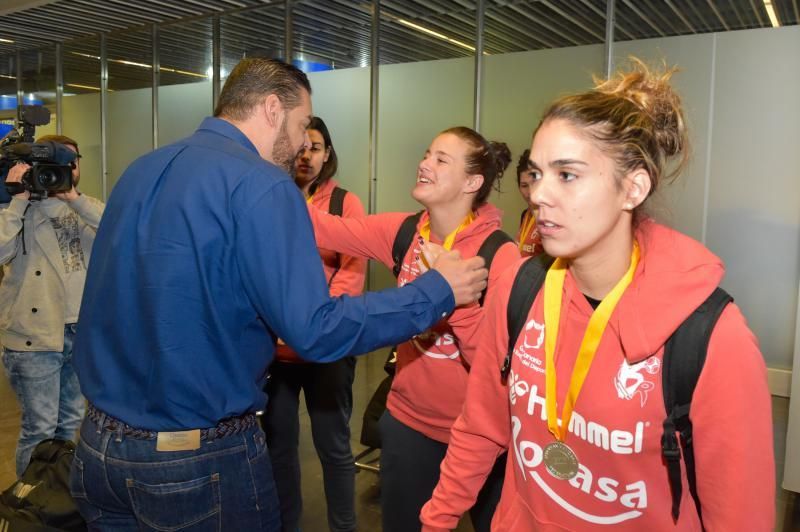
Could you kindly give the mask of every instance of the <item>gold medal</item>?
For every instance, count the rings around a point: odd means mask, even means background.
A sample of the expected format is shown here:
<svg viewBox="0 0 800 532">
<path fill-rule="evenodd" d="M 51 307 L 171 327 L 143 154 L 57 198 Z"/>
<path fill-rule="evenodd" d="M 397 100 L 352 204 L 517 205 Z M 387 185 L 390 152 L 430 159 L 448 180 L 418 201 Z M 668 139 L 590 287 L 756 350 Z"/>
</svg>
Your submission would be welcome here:
<svg viewBox="0 0 800 532">
<path fill-rule="evenodd" d="M 543 450 L 543 461 L 548 472 L 556 478 L 563 480 L 569 480 L 577 475 L 579 463 L 577 457 L 572 449 L 564 443 L 560 441 L 555 441 L 546 445 Z"/>
</svg>

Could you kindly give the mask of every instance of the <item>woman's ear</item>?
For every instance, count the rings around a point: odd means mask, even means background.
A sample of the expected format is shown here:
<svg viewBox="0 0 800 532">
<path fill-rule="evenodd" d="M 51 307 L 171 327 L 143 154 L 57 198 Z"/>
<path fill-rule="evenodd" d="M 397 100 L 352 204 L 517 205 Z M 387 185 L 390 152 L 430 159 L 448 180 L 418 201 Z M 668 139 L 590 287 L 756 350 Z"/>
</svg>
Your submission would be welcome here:
<svg viewBox="0 0 800 532">
<path fill-rule="evenodd" d="M 481 174 L 472 174 L 467 176 L 467 179 L 464 188 L 464 192 L 469 194 L 478 192 L 482 186 L 484 182 L 484 176 Z"/>
<path fill-rule="evenodd" d="M 323 159 L 323 163 L 329 162 L 328 161 L 330 156 L 331 150 L 330 146 L 327 146 L 325 150 L 325 154 Z"/>
<path fill-rule="evenodd" d="M 625 193 L 623 209 L 632 211 L 644 202 L 649 195 L 652 188 L 652 182 L 649 173 L 646 169 L 641 168 L 632 171 L 628 173 L 624 181 L 624 189 Z"/>
</svg>

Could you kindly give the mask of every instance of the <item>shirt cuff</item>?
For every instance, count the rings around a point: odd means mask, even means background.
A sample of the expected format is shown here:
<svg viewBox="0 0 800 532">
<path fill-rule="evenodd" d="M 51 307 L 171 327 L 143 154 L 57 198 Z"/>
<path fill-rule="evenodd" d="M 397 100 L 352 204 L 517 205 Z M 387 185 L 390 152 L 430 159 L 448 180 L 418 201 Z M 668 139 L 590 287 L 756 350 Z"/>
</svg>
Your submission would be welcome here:
<svg viewBox="0 0 800 532">
<path fill-rule="evenodd" d="M 453 292 L 450 286 L 442 275 L 437 270 L 430 270 L 410 283 L 412 284 L 428 297 L 434 305 L 434 311 L 436 316 L 443 318 L 450 314 L 455 309 L 455 301 Z"/>
</svg>

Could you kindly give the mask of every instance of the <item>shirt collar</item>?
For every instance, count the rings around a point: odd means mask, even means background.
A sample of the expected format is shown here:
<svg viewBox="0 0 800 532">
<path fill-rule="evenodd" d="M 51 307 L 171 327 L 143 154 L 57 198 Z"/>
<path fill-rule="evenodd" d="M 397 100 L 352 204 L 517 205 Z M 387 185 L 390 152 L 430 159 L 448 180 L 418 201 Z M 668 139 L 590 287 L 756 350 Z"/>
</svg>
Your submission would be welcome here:
<svg viewBox="0 0 800 532">
<path fill-rule="evenodd" d="M 198 131 L 203 130 L 211 131 L 229 138 L 258 155 L 258 151 L 250 139 L 239 129 L 231 123 L 225 120 L 215 117 L 206 117 L 198 128 Z"/>
</svg>

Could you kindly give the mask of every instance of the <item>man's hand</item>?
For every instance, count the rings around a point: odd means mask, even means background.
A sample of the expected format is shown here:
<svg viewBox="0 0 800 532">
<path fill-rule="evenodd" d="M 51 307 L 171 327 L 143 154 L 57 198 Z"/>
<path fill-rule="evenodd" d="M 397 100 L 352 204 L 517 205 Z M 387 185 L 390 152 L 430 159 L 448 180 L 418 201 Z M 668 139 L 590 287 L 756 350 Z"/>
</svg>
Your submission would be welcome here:
<svg viewBox="0 0 800 532">
<path fill-rule="evenodd" d="M 459 251 L 443 251 L 438 256 L 431 268 L 436 270 L 443 276 L 453 290 L 456 306 L 468 304 L 477 301 L 487 285 L 488 271 L 484 266 L 484 258 L 476 256 L 462 261 Z"/>
<path fill-rule="evenodd" d="M 23 175 L 30 169 L 30 165 L 20 162 L 10 168 L 5 183 L 21 183 Z M 30 193 L 26 189 L 24 191 L 14 196 L 15 198 L 27 200 L 30 198 Z"/>
<path fill-rule="evenodd" d="M 68 202 L 78 198 L 79 194 L 74 186 L 73 186 L 71 190 L 66 192 L 62 192 L 54 194 L 55 197 L 63 201 Z"/>
</svg>

